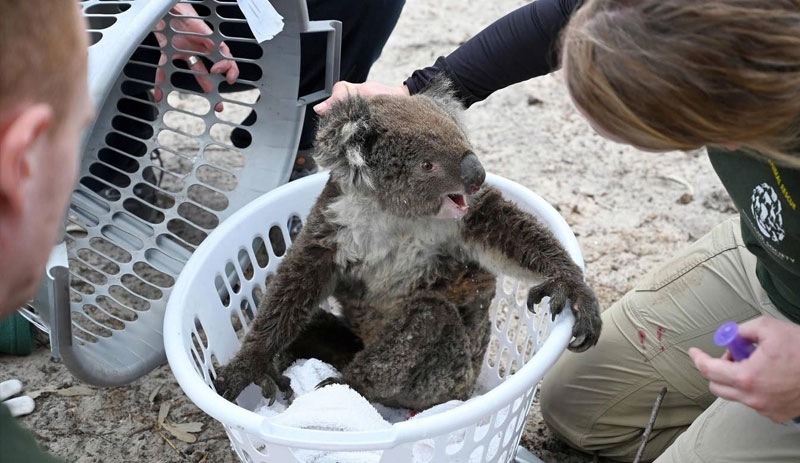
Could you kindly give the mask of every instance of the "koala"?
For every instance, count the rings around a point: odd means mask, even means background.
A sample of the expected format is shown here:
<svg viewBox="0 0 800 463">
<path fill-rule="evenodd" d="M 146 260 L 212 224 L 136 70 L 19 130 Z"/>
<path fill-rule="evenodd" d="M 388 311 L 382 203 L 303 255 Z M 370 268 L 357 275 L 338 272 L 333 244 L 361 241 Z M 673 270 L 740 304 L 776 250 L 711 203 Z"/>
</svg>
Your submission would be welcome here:
<svg viewBox="0 0 800 463">
<path fill-rule="evenodd" d="M 530 214 L 503 198 L 498 190 L 484 184 L 485 172 L 468 139 L 459 117 L 463 108 L 453 97 L 445 80 L 414 96 L 353 96 L 335 104 L 319 124 L 315 147 L 315 161 L 330 172 L 329 180 L 276 272 L 269 279 L 263 300 L 238 353 L 219 373 L 214 384 L 220 395 L 232 401 L 250 382 L 259 385 L 265 398 L 274 399 L 279 390 L 291 396 L 289 380 L 280 373 L 293 359 L 315 357 L 334 365 L 342 375 L 320 383 L 345 383 L 369 400 L 389 406 L 421 410 L 449 400 L 470 398 L 490 339 L 489 307 L 495 293 L 496 274 L 501 273 L 539 282 L 529 290 L 528 307 L 549 295 L 552 312 L 559 313 L 568 300 L 576 319 L 569 349 L 582 352 L 597 342 L 601 328 L 599 304 L 592 290 L 585 284 L 582 272 L 551 232 Z M 332 295 L 340 305 L 340 316 L 322 310 L 319 304 Z"/>
</svg>

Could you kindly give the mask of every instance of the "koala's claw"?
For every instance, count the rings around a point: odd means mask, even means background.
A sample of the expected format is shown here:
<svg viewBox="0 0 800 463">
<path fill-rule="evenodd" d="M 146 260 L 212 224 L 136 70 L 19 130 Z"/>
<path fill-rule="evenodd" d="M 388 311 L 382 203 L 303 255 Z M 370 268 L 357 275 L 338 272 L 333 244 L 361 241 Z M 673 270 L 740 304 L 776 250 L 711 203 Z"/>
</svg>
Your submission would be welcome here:
<svg viewBox="0 0 800 463">
<path fill-rule="evenodd" d="M 535 313 L 534 306 L 540 303 L 543 298 L 548 295 L 547 292 L 547 282 L 546 282 L 530 288 L 527 301 L 527 307 L 531 312 Z M 553 313 L 553 317 L 555 317 L 556 313 Z"/>
<path fill-rule="evenodd" d="M 584 345 L 586 339 L 586 335 L 578 335 L 580 336 L 575 336 L 568 346 L 569 349 L 574 351 L 577 349 L 581 348 L 581 350 L 585 350 L 586 349 L 581 347 Z"/>
<path fill-rule="evenodd" d="M 258 385 L 261 389 L 263 397 L 268 399 L 271 406 L 274 402 L 278 391 L 284 391 L 287 399 L 293 394 L 290 385 L 290 381 L 286 376 L 267 371 L 260 371 L 254 368 L 246 368 L 232 362 L 221 370 L 218 376 L 213 382 L 216 392 L 227 400 L 233 402 L 247 386 L 254 383 Z"/>
<path fill-rule="evenodd" d="M 284 392 L 284 400 L 290 401 L 294 394 L 290 385 L 290 381 L 285 375 L 280 375 L 274 379 L 272 377 L 268 376 L 261 380 L 258 384 L 261 389 L 262 395 L 263 397 L 268 399 L 268 405 L 273 405 L 279 392 Z"/>
<path fill-rule="evenodd" d="M 577 295 L 572 300 L 572 310 L 575 315 L 575 322 L 572 333 L 574 338 L 567 348 L 574 352 L 582 352 L 597 344 L 601 331 L 602 324 L 599 304 L 593 292 L 587 287 L 587 292 Z"/>
<path fill-rule="evenodd" d="M 319 389 L 326 386 L 336 384 L 347 384 L 339 377 L 330 377 L 321 381 L 316 385 L 315 389 Z"/>
<path fill-rule="evenodd" d="M 572 334 L 574 338 L 568 346 L 569 350 L 576 352 L 582 352 L 595 345 L 598 341 L 602 325 L 599 304 L 592 290 L 582 281 L 573 282 L 562 280 L 554 279 L 545 282 L 530 289 L 528 297 L 528 307 L 532 308 L 534 304 L 538 304 L 546 296 L 550 297 L 549 305 L 553 319 L 562 311 L 568 300 L 571 302 L 571 309 L 575 317 L 575 321 Z"/>
</svg>

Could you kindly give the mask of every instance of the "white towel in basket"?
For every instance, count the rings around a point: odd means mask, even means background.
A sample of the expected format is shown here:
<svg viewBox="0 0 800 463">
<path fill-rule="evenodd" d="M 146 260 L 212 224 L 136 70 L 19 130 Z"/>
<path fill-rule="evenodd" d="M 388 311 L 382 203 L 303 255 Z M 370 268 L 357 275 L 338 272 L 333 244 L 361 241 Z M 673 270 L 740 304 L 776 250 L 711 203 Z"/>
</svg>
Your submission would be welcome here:
<svg viewBox="0 0 800 463">
<path fill-rule="evenodd" d="M 333 366 L 316 359 L 300 359 L 293 364 L 282 373 L 289 378 L 295 400 L 289 408 L 289 416 L 281 419 L 297 421 L 293 423 L 280 423 L 296 427 L 318 429 L 359 430 L 355 428 L 375 429 L 369 424 L 362 425 L 361 422 L 374 423 L 378 420 L 384 422 L 381 427 L 409 419 L 411 415 L 409 410 L 386 407 L 379 404 L 371 404 L 362 396 L 347 386 L 341 385 L 332 392 L 328 390 L 330 386 L 317 390 L 316 385 L 327 378 L 339 376 L 339 372 Z M 287 411 L 287 403 L 279 398 L 270 407 L 265 399 L 255 411 L 263 416 L 274 417 Z M 314 425 L 315 419 L 325 420 L 327 416 L 343 422 L 339 423 L 332 421 L 327 424 Z M 298 399 L 307 395 L 303 400 L 298 403 Z"/>
<path fill-rule="evenodd" d="M 366 431 L 391 427 L 391 424 L 384 420 L 377 411 L 365 398 L 346 385 L 334 384 L 300 396 L 282 413 L 270 419 L 275 423 L 299 428 L 338 431 Z M 331 452 L 315 450 L 295 451 L 297 458 L 308 463 L 378 463 L 382 452 Z"/>
<path fill-rule="evenodd" d="M 270 419 L 273 423 L 307 429 L 339 431 L 368 431 L 378 429 L 390 428 L 391 426 L 365 398 L 346 385 L 334 384 L 296 398 L 292 404 L 281 413 Z"/>
<path fill-rule="evenodd" d="M 339 431 L 365 431 L 389 428 L 393 423 L 410 419 L 418 419 L 449 410 L 464 402 L 455 400 L 432 407 L 411 417 L 409 410 L 389 408 L 378 404 L 372 404 L 347 385 L 335 384 L 316 389 L 316 385 L 324 379 L 338 375 L 338 371 L 330 365 L 316 359 L 303 359 L 296 362 L 283 373 L 290 379 L 295 396 L 294 400 L 288 407 L 282 399 L 276 400 L 270 407 L 265 399 L 263 405 L 256 409 L 257 413 L 268 417 L 274 423 L 298 428 Z M 298 459 L 307 463 L 379 463 L 382 451 L 342 452 L 333 452 L 314 450 L 299 450 L 294 452 Z M 418 461 L 430 461 L 434 450 L 432 441 L 423 440 L 414 445 L 413 450 L 414 463 Z M 454 445 L 459 447 L 465 436 L 463 432 L 451 434 L 448 445 Z"/>
<path fill-rule="evenodd" d="M 331 366 L 316 359 L 297 361 L 283 373 L 290 379 L 295 398 L 289 407 L 279 399 L 271 406 L 265 405 L 255 411 L 260 414 L 269 417 L 274 423 L 297 428 L 339 431 L 365 431 L 392 427 L 365 398 L 346 385 L 334 384 L 315 390 L 316 385 L 324 379 L 338 375 L 338 371 Z M 332 452 L 316 450 L 297 450 L 294 454 L 298 459 L 307 463 L 378 463 L 382 452 Z"/>
</svg>

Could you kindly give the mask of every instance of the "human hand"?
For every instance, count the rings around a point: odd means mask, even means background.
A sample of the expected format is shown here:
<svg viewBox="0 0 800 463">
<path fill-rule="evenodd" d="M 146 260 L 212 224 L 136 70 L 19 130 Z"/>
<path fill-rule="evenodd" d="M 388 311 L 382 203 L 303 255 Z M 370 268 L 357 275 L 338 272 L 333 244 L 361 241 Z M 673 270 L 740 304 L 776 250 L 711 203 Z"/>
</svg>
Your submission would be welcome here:
<svg viewBox="0 0 800 463">
<path fill-rule="evenodd" d="M 800 343 L 800 325 L 767 317 L 761 317 L 739 325 L 739 335 L 758 344 L 751 356 L 739 362 L 733 362 L 727 351 L 722 358 L 713 358 L 698 348 L 689 348 L 689 354 L 702 375 L 709 380 L 709 390 L 715 395 L 724 399 L 740 402 L 776 422 L 782 423 L 800 415 Z"/>
<path fill-rule="evenodd" d="M 329 111 L 332 104 L 354 95 L 358 95 L 366 97 L 384 94 L 388 94 L 410 96 L 408 88 L 404 85 L 400 86 L 390 86 L 376 82 L 366 82 L 358 84 L 345 81 L 340 81 L 333 85 L 331 96 L 313 107 L 314 111 L 320 115 L 325 115 Z"/>
<path fill-rule="evenodd" d="M 8 407 L 13 417 L 26 415 L 32 412 L 35 406 L 32 397 L 24 396 L 10 398 L 20 393 L 22 389 L 22 383 L 17 379 L 12 379 L 0 383 L 0 403 Z"/>
<path fill-rule="evenodd" d="M 212 65 L 209 71 L 203 61 L 198 59 L 192 52 L 204 54 L 209 54 L 215 51 L 217 45 L 210 37 L 213 32 L 202 19 L 193 17 L 181 17 L 170 20 L 170 27 L 179 34 L 174 35 L 172 39 L 172 45 L 178 52 L 172 55 L 173 59 L 185 59 L 190 69 L 199 73 L 195 78 L 204 92 L 208 93 L 213 90 L 213 83 L 203 74 L 224 74 L 227 82 L 232 85 L 239 76 L 239 68 L 234 60 L 221 60 Z M 160 102 L 163 97 L 163 92 L 158 86 L 165 81 L 166 75 L 160 66 L 164 64 L 167 58 L 162 51 L 155 79 L 155 99 Z M 184 16 L 197 16 L 198 14 L 190 4 L 179 3 L 171 9 L 172 14 Z M 162 19 L 157 25 L 155 35 L 162 50 L 167 46 L 167 37 L 159 31 L 167 26 Z M 232 57 L 229 47 L 223 42 L 219 42 L 219 52 L 226 57 Z M 223 103 L 217 102 L 214 109 L 218 112 L 223 111 Z"/>
</svg>

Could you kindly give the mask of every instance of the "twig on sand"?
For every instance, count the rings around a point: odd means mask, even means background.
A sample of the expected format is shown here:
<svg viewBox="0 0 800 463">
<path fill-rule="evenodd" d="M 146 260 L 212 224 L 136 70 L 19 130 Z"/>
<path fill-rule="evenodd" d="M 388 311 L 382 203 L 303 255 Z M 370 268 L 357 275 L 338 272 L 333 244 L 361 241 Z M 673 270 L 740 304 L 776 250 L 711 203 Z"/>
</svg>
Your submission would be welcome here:
<svg viewBox="0 0 800 463">
<path fill-rule="evenodd" d="M 657 417 L 657 415 L 665 395 L 667 392 L 667 387 L 662 387 L 656 399 L 651 412 L 650 418 L 644 430 L 641 443 L 633 461 L 633 463 L 640 463 L 642 457 L 650 435 Z"/>
</svg>

